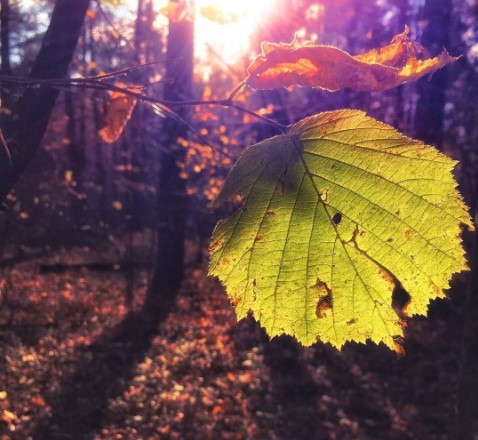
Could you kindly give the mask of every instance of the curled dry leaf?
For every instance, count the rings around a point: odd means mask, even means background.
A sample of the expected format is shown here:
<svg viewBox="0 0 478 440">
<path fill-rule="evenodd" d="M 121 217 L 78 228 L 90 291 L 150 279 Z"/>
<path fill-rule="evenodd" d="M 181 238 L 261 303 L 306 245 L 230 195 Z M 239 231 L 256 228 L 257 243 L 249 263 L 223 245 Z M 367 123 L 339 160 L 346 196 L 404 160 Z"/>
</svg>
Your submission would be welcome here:
<svg viewBox="0 0 478 440">
<path fill-rule="evenodd" d="M 332 91 L 348 88 L 359 91 L 368 91 L 373 92 L 386 90 L 419 78 L 440 68 L 458 59 L 449 55 L 445 49 L 438 57 L 422 59 L 426 51 L 420 44 L 409 39 L 407 27 L 404 32 L 394 37 L 390 44 L 380 49 L 353 56 L 342 50 L 331 46 L 314 45 L 310 43 L 300 44 L 295 41 L 289 44 L 262 42 L 262 54 L 257 57 L 249 67 L 247 84 L 256 89 L 271 89 L 295 85 L 312 87 Z"/>
<path fill-rule="evenodd" d="M 103 122 L 103 126 L 99 131 L 100 137 L 106 142 L 111 143 L 117 140 L 122 133 L 126 124 L 131 117 L 132 113 L 138 100 L 134 97 L 118 91 L 112 91 L 110 94 L 109 99 L 106 105 L 106 109 Z M 116 83 L 114 86 L 128 90 L 135 93 L 139 93 L 142 89 L 137 86 L 128 86 L 123 83 Z"/>
</svg>

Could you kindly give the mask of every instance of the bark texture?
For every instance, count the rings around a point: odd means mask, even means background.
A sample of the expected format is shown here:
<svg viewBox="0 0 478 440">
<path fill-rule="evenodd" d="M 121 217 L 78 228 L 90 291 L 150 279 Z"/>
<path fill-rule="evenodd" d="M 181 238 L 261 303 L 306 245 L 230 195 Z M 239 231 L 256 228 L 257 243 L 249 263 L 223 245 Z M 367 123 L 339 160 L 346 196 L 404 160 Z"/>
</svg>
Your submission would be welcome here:
<svg viewBox="0 0 478 440">
<path fill-rule="evenodd" d="M 46 88 L 28 88 L 16 104 L 10 123 L 4 129 L 5 138 L 12 158 L 0 153 L 0 201 L 3 201 L 36 152 L 40 145 L 48 125 L 49 120 L 59 93 L 58 89 Z M 42 80 L 64 78 L 66 75 L 75 50 L 90 0 L 57 0 L 50 23 L 43 40 L 42 45 L 30 72 L 30 78 Z"/>
</svg>

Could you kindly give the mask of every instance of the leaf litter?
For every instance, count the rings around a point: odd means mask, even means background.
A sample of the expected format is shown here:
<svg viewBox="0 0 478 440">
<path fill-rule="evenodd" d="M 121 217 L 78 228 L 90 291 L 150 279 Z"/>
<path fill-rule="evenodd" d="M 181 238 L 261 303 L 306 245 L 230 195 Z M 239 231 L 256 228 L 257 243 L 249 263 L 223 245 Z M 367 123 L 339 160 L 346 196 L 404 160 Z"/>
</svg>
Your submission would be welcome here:
<svg viewBox="0 0 478 440">
<path fill-rule="evenodd" d="M 150 346 L 136 366 L 130 379 L 123 381 L 117 393 L 113 393 L 103 413 L 99 429 L 87 416 L 96 403 L 77 401 L 74 414 L 55 414 L 67 418 L 64 426 L 79 421 L 91 429 L 91 438 L 242 439 L 364 439 L 374 438 L 407 439 L 417 438 L 440 439 L 453 412 L 451 396 L 456 379 L 458 352 L 453 329 L 458 333 L 460 317 L 456 312 L 444 319 L 439 309 L 426 320 L 415 320 L 411 323 L 412 331 L 406 342 L 408 356 L 400 360 L 382 347 L 349 345 L 340 353 L 322 344 L 306 349 L 300 348 L 286 336 L 269 342 L 262 330 L 250 319 L 235 325 L 226 295 L 217 283 L 205 277 L 205 268 L 190 270 L 175 310 L 152 339 Z M 3 361 L 0 368 L 0 439 L 27 438 L 41 422 L 48 424 L 57 409 L 64 381 L 81 371 L 85 361 L 94 357 L 98 340 L 124 320 L 124 281 L 120 272 L 102 273 L 86 270 L 39 274 L 36 264 L 21 264 L 12 269 L 9 275 L 12 286 L 0 311 L 0 352 Z M 118 343 L 112 349 L 119 358 L 117 368 L 129 353 L 129 345 Z M 79 375 L 78 390 L 95 385 L 98 378 Z M 145 295 L 146 281 L 144 272 L 138 280 L 138 298 Z M 64 430 L 55 433 L 59 438 L 73 434 Z"/>
</svg>

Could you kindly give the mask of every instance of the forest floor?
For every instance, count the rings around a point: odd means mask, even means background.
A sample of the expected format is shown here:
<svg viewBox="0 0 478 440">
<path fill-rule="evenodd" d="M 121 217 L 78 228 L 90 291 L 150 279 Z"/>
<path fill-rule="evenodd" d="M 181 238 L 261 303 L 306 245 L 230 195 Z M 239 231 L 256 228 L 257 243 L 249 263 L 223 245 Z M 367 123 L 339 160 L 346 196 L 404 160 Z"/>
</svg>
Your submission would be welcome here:
<svg viewBox="0 0 478 440">
<path fill-rule="evenodd" d="M 286 336 L 270 342 L 258 325 L 250 319 L 237 323 L 224 291 L 215 279 L 207 278 L 205 267 L 190 269 L 174 310 L 165 321 L 152 328 L 143 325 L 140 311 L 147 284 L 145 272 L 136 272 L 135 308 L 129 314 L 125 305 L 125 279 L 121 271 L 100 271 L 77 268 L 72 270 L 41 272 L 40 265 L 45 261 L 33 260 L 5 270 L 0 301 L 0 439 L 214 439 L 361 440 L 448 439 L 454 416 L 455 394 L 459 370 L 464 278 L 458 278 L 450 300 L 432 304 L 429 318 L 415 318 L 409 322 L 405 344 L 406 356 L 399 358 L 383 346 L 349 344 L 340 352 L 320 343 L 304 349 Z"/>
</svg>

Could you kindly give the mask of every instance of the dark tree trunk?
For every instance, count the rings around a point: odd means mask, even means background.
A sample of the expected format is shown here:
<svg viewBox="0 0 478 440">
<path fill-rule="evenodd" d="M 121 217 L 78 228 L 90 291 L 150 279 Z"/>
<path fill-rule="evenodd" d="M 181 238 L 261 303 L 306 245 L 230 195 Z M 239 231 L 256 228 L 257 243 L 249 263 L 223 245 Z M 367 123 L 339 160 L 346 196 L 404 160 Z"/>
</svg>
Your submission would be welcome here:
<svg viewBox="0 0 478 440">
<path fill-rule="evenodd" d="M 470 146 L 464 150 L 463 165 L 465 171 L 462 176 L 470 175 L 468 186 L 470 195 L 468 202 L 474 215 L 474 224 L 475 228 L 469 254 L 469 262 L 471 269 L 470 277 L 466 292 L 464 311 L 464 323 L 460 373 L 459 377 L 456 407 L 455 429 L 452 438 L 454 440 L 476 440 L 478 433 L 478 175 L 476 171 L 476 163 L 473 158 L 477 148 L 473 141 L 476 137 L 476 106 L 472 104 L 466 107 L 469 109 L 469 117 L 467 121 L 468 139 Z M 477 90 L 475 85 L 478 84 L 478 76 L 473 72 L 468 72 L 468 81 L 470 86 L 466 88 L 467 96 L 475 96 Z"/>
<path fill-rule="evenodd" d="M 466 292 L 465 315 L 465 322 L 464 326 L 461 365 L 457 397 L 457 411 L 455 429 L 453 440 L 474 440 L 478 434 L 478 233 L 475 231 L 473 249 L 471 257 L 471 278 Z M 478 212 L 475 212 L 475 228 L 478 228 Z M 475 197 L 478 203 L 478 192 Z"/>
<path fill-rule="evenodd" d="M 0 13 L 0 42 L 1 46 L 0 51 L 0 75 L 7 76 L 11 75 L 10 52 L 10 5 L 9 0 L 1 0 L 0 4 L 1 8 Z M 2 110 L 4 109 L 11 110 L 12 104 L 11 91 L 6 87 L 2 87 L 0 90 L 0 97 Z M 4 162 L 9 167 L 10 160 L 8 146 L 3 145 L 4 140 L 2 140 L 2 145 L 0 145 L 0 170 Z M 10 123 L 10 116 L 8 112 L 2 111 L 0 115 L 0 129 Z"/>
<path fill-rule="evenodd" d="M 73 176 L 76 181 L 81 181 L 81 177 L 83 173 L 86 161 L 84 144 L 82 142 L 82 134 L 85 127 L 78 127 L 78 121 L 85 115 L 80 113 L 75 105 L 73 97 L 71 93 L 65 93 L 65 108 L 68 119 L 67 126 L 67 133 L 69 142 L 67 150 L 69 169 L 73 172 Z M 81 106 L 83 107 L 85 103 L 81 102 Z"/>
<path fill-rule="evenodd" d="M 420 97 L 417 104 L 415 120 L 415 134 L 417 138 L 428 144 L 433 145 L 442 150 L 443 138 L 443 128 L 444 108 L 446 97 L 446 89 L 448 84 L 447 69 L 441 69 L 432 76 L 428 76 L 420 80 L 417 85 L 417 89 Z M 421 44 L 430 51 L 433 57 L 449 46 L 450 39 L 449 35 L 451 23 L 452 5 L 452 0 L 426 0 L 421 16 L 421 21 L 426 24 L 423 34 L 420 39 Z"/>
<path fill-rule="evenodd" d="M 55 88 L 27 89 L 17 103 L 11 123 L 4 130 L 6 139 L 11 153 L 11 161 L 0 155 L 0 201 L 3 201 L 32 158 L 35 152 L 39 147 L 46 129 L 59 92 Z M 30 79 L 52 79 L 65 77 L 75 49 L 90 0 L 57 0 L 48 29 L 43 40 L 42 45 L 33 65 L 30 75 Z"/>
<path fill-rule="evenodd" d="M 0 22 L 0 26 L 1 62 L 1 71 L 2 75 L 8 75 L 11 73 L 10 58 L 10 7 L 9 0 L 1 0 Z"/>
<path fill-rule="evenodd" d="M 168 118 L 163 125 L 164 140 L 163 144 L 167 152 L 161 155 L 157 199 L 157 216 L 158 226 L 157 230 L 158 244 L 157 256 L 149 295 L 153 309 L 158 309 L 162 315 L 169 311 L 174 302 L 175 296 L 180 287 L 183 278 L 184 266 L 184 244 L 186 212 L 187 208 L 186 181 L 180 177 L 180 169 L 178 165 L 185 160 L 186 150 L 177 143 L 179 137 L 187 138 L 187 128 L 175 120 Z M 165 87 L 164 99 L 168 101 L 183 101 L 191 98 L 192 88 L 193 54 L 193 39 L 194 29 L 193 22 L 186 19 L 179 22 L 170 22 L 167 46 Z M 184 119 L 188 119 L 188 112 L 185 107 L 178 111 L 179 116 Z"/>
<path fill-rule="evenodd" d="M 80 229 L 86 222 L 85 215 L 85 199 L 81 196 L 84 190 L 83 179 L 86 161 L 85 152 L 85 142 L 84 135 L 86 128 L 82 126 L 85 120 L 84 109 L 84 100 L 75 105 L 74 97 L 68 91 L 65 95 L 65 108 L 68 119 L 67 126 L 67 132 L 68 144 L 67 148 L 68 166 L 72 173 L 72 180 L 71 184 L 73 185 L 69 207 L 73 227 Z"/>
</svg>

